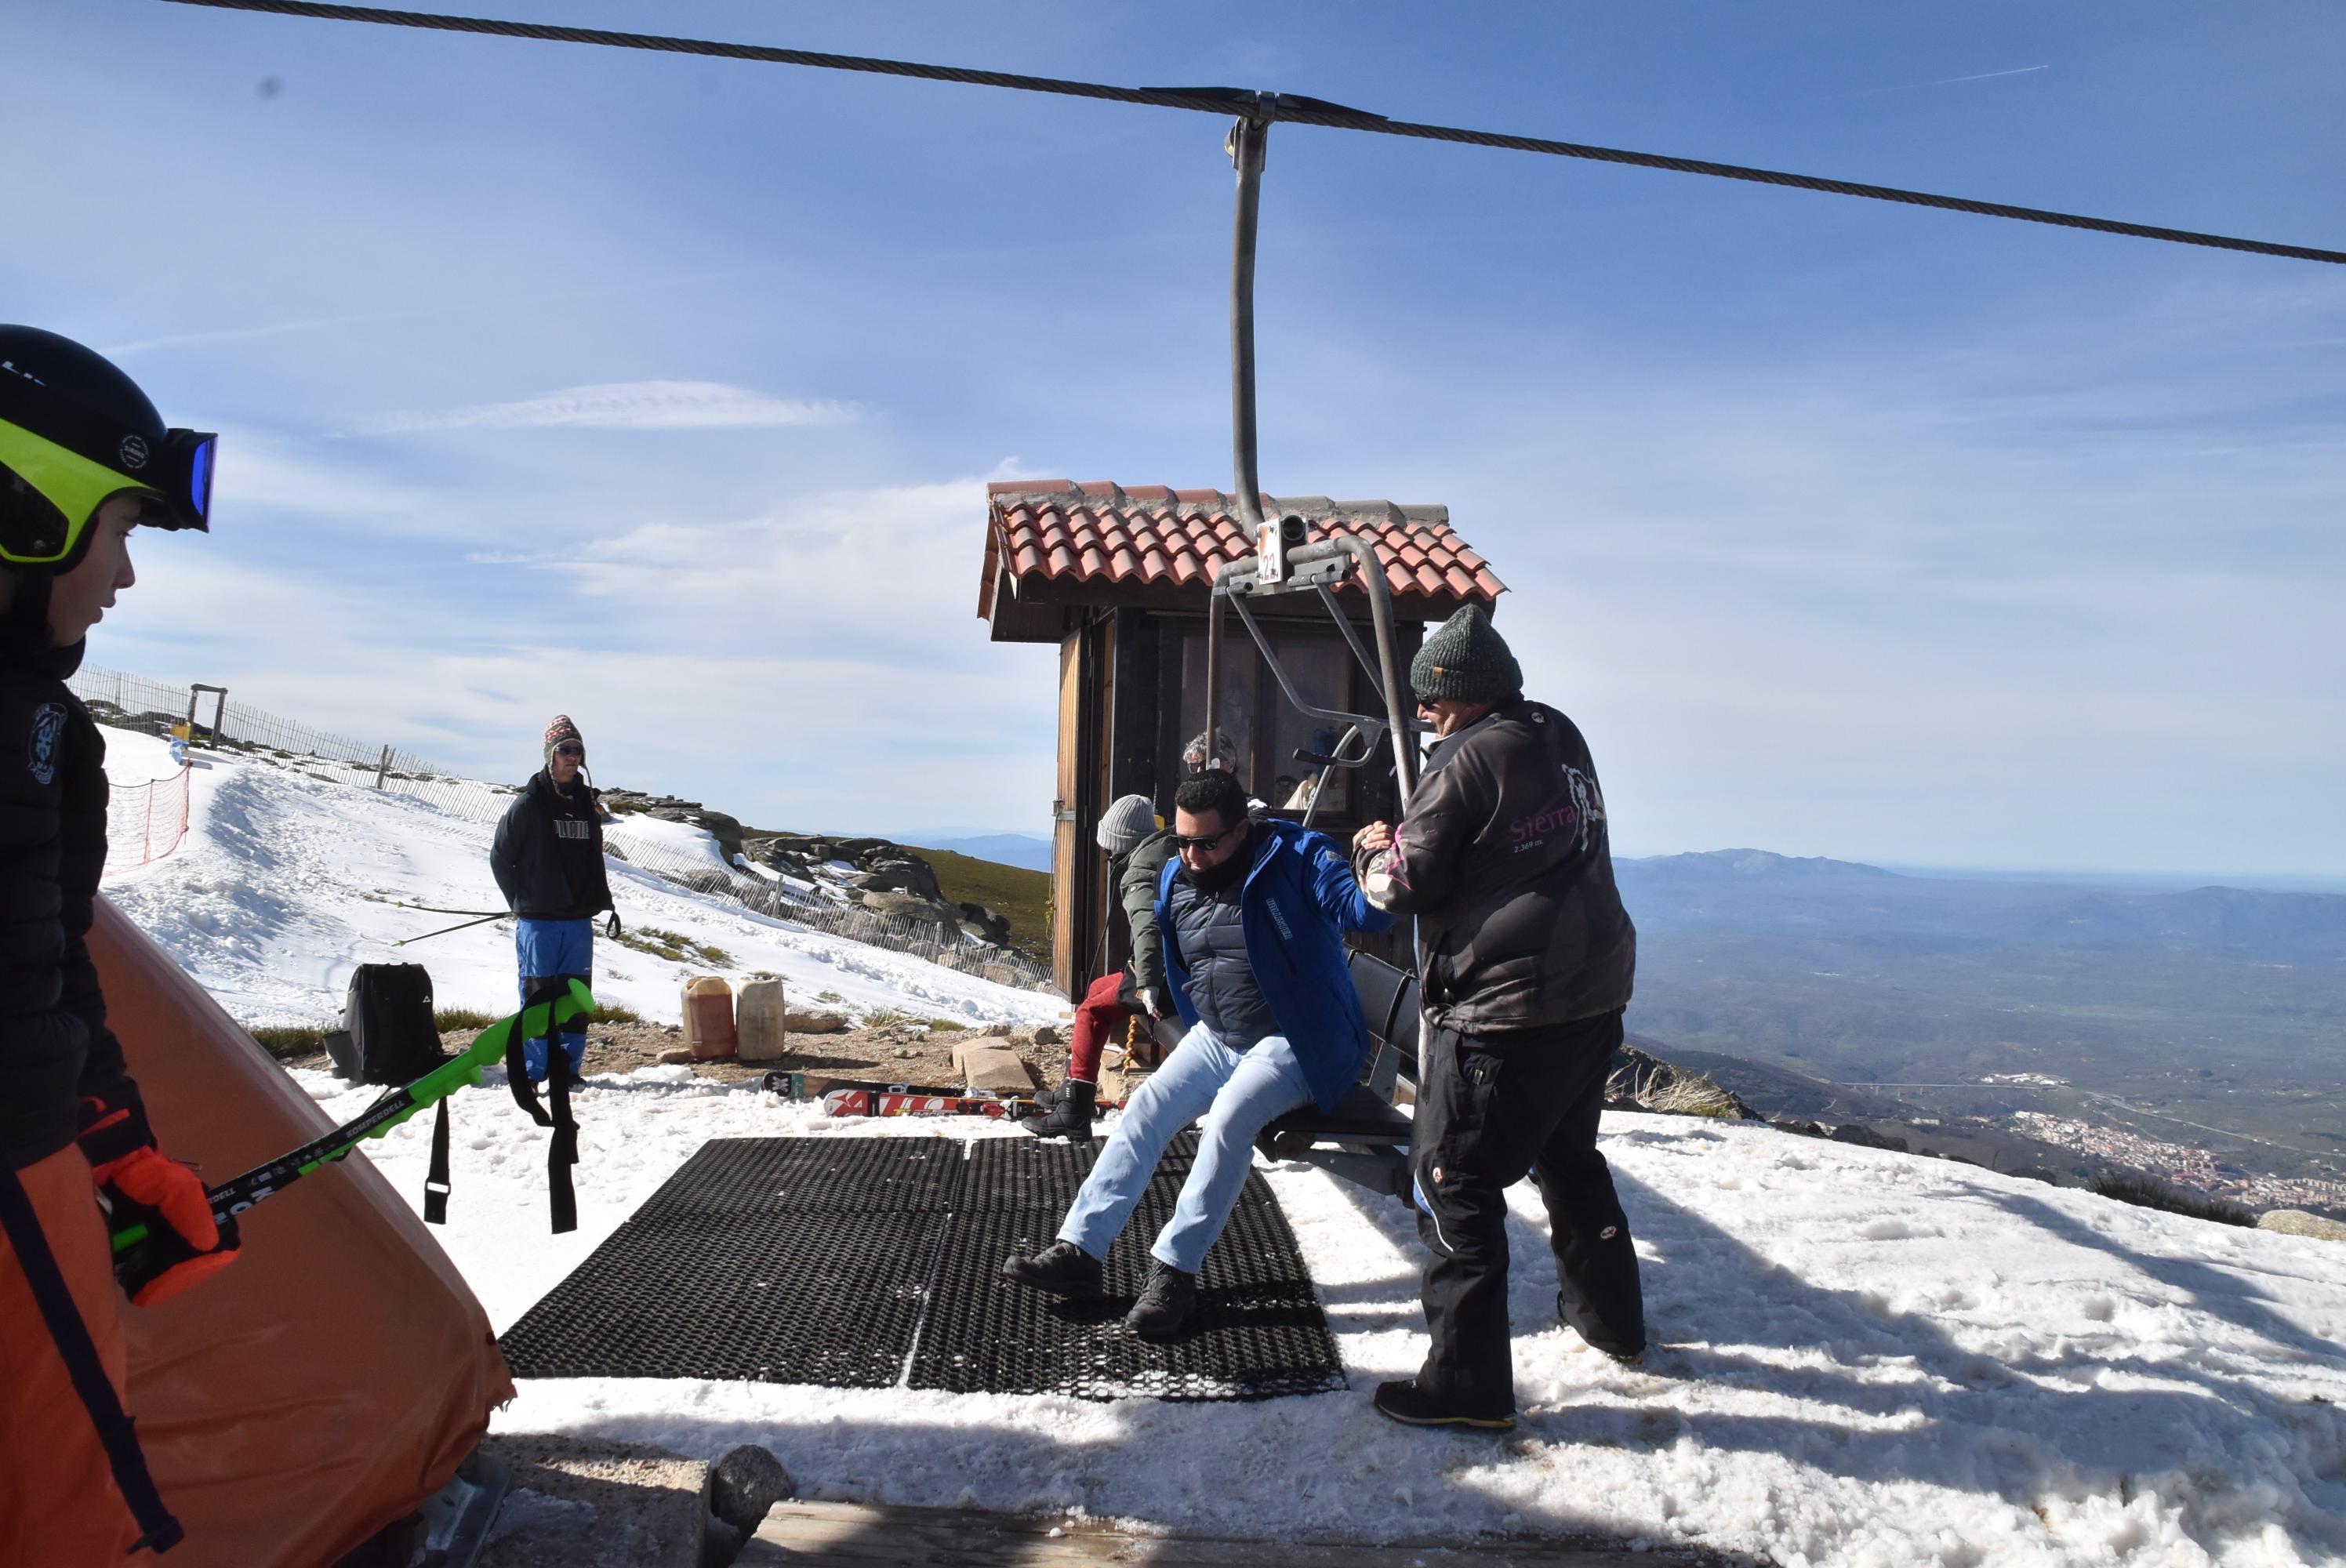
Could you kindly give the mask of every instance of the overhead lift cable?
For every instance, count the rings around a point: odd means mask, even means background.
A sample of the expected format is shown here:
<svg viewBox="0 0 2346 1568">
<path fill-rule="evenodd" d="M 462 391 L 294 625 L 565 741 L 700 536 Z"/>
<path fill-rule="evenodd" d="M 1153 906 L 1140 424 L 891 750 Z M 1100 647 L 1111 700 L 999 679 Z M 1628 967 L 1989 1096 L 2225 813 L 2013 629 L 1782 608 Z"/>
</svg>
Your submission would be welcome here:
<svg viewBox="0 0 2346 1568">
<path fill-rule="evenodd" d="M 943 81 L 1239 117 L 1263 125 L 1284 122 L 1520 151 L 1732 179 L 2150 239 L 2333 264 L 2346 264 L 2346 251 L 2245 239 L 1712 161 L 1399 120 L 1307 97 L 1234 88 L 1133 88 L 1033 76 L 836 54 L 568 26 L 290 0 L 168 0 L 174 4 L 444 31 L 565 42 Z"/>
</svg>

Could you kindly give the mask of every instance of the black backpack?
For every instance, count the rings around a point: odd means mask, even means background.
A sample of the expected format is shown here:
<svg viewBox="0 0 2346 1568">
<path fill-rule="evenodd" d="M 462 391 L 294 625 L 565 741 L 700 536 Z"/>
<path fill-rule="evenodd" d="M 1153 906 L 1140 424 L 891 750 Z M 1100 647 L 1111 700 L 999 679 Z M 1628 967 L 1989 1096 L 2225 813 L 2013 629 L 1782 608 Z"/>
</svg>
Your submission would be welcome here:
<svg viewBox="0 0 2346 1568">
<path fill-rule="evenodd" d="M 338 1075 L 356 1084 L 403 1086 L 445 1061 L 434 1023 L 434 993 L 428 971 L 423 965 L 378 963 L 360 965 L 351 977 L 342 1031 L 328 1036 L 325 1042 Z"/>
</svg>

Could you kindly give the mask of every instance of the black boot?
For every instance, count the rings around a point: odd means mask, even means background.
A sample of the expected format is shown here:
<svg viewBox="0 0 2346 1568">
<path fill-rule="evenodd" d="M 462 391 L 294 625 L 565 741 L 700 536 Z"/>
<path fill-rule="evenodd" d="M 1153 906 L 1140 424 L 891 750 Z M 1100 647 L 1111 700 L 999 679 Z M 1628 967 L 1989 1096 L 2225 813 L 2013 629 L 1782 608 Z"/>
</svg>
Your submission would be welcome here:
<svg viewBox="0 0 2346 1568">
<path fill-rule="evenodd" d="M 1469 1410 L 1427 1392 L 1413 1380 L 1381 1382 L 1372 1400 L 1375 1409 L 1392 1420 L 1413 1426 L 1454 1426 L 1490 1431 L 1510 1431 L 1515 1423 L 1512 1409 Z"/>
<path fill-rule="evenodd" d="M 1177 1336 L 1191 1316 L 1196 1301 L 1196 1276 L 1153 1258 L 1150 1273 L 1141 1296 L 1126 1319 L 1127 1325 L 1141 1339 L 1152 1340 L 1168 1340 Z"/>
<path fill-rule="evenodd" d="M 1059 1239 L 1032 1257 L 1014 1256 L 1005 1261 L 1002 1273 L 1009 1280 L 1054 1296 L 1084 1298 L 1099 1297 L 1104 1291 L 1103 1264 L 1073 1243 Z"/>
<path fill-rule="evenodd" d="M 1092 1083 L 1069 1078 L 1058 1092 L 1046 1090 L 1036 1095 L 1037 1105 L 1047 1113 L 1042 1117 L 1021 1124 L 1037 1137 L 1089 1140 L 1096 1111 L 1096 1085 Z"/>
<path fill-rule="evenodd" d="M 1640 1322 L 1635 1342 L 1628 1342 L 1608 1333 L 1594 1314 L 1585 1310 L 1577 1310 L 1563 1290 L 1559 1290 L 1556 1299 L 1557 1315 L 1565 1324 L 1578 1332 L 1584 1340 L 1618 1364 L 1634 1367 L 1640 1363 L 1647 1345 L 1644 1325 Z"/>
</svg>

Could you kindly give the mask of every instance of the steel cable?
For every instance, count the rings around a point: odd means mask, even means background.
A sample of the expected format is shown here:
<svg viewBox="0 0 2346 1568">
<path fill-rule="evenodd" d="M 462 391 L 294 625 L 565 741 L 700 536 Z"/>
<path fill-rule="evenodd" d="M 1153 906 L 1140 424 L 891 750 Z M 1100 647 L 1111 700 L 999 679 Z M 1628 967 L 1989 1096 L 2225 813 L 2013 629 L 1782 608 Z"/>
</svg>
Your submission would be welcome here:
<svg viewBox="0 0 2346 1568">
<path fill-rule="evenodd" d="M 1719 162 L 1542 138 L 1402 121 L 1308 97 L 1229 88 L 1133 88 L 1033 76 L 819 52 L 586 28 L 291 0 L 168 0 L 182 5 L 453 32 L 564 42 L 944 81 L 1441 141 L 1719 178 L 2156 240 L 2333 264 L 2346 264 L 2346 252 L 2201 232 Z"/>
</svg>

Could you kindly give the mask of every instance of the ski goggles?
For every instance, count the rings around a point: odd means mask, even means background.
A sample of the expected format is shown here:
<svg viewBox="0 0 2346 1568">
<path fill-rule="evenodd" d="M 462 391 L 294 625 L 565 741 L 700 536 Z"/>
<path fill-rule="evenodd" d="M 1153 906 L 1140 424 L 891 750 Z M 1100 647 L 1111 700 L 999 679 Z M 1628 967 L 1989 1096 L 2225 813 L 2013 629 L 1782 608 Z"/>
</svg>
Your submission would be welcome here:
<svg viewBox="0 0 2346 1568">
<path fill-rule="evenodd" d="M 18 565 L 53 565 L 72 557 L 100 506 L 125 493 L 153 498 L 138 520 L 146 525 L 207 531 L 217 434 L 169 429 L 159 447 L 137 432 L 115 429 L 96 415 L 60 414 L 54 405 L 41 410 L 36 422 L 56 436 L 30 427 L 29 411 L 10 405 L 17 401 L 0 377 L 0 561 Z M 87 454 L 93 450 L 109 453 L 117 463 L 102 463 Z"/>
</svg>

